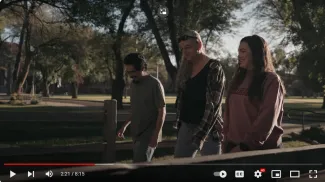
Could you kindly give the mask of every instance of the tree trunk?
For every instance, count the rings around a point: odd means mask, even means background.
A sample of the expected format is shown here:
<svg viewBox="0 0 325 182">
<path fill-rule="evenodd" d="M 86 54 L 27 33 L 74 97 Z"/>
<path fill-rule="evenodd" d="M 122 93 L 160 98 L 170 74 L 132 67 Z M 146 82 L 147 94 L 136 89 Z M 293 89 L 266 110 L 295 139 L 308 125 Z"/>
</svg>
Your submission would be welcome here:
<svg viewBox="0 0 325 182">
<path fill-rule="evenodd" d="M 323 103 L 321 108 L 324 109 L 325 109 L 325 86 L 322 88 L 324 88 L 323 93 Z"/>
<path fill-rule="evenodd" d="M 125 85 L 125 83 L 123 79 L 121 80 L 123 81 L 114 79 L 113 83 L 112 84 L 112 99 L 116 99 L 117 101 L 117 109 L 123 109 L 123 93 Z"/>
<path fill-rule="evenodd" d="M 21 72 L 18 74 L 18 78 L 16 82 L 16 88 L 14 91 L 19 95 L 22 90 L 23 86 L 25 82 L 29 72 L 32 58 L 33 54 L 30 49 L 31 48 L 30 44 L 31 34 L 31 24 L 29 24 L 29 16 L 27 19 L 26 33 L 25 42 L 25 56 L 24 65 Z M 29 12 L 28 13 L 29 15 Z"/>
<path fill-rule="evenodd" d="M 293 17 L 298 21 L 300 26 L 300 30 L 297 33 L 299 37 L 304 43 L 307 47 L 313 46 L 311 41 L 312 41 L 308 35 L 312 34 L 317 36 L 319 34 L 310 18 L 306 12 L 306 11 L 303 10 L 303 7 L 309 2 L 296 0 L 291 0 L 293 7 L 294 12 L 293 13 Z"/>
<path fill-rule="evenodd" d="M 78 97 L 78 86 L 77 82 L 72 82 L 71 85 L 71 91 L 72 99 L 77 99 Z"/>
<path fill-rule="evenodd" d="M 14 92 L 18 94 L 20 94 L 22 90 L 24 84 L 28 75 L 31 63 L 32 56 L 31 53 L 27 53 L 29 51 L 26 51 L 26 56 L 25 58 L 24 65 L 20 74 L 19 75 L 18 79 L 17 80 Z"/>
<path fill-rule="evenodd" d="M 28 75 L 31 61 L 31 57 L 30 59 L 29 56 L 25 58 L 25 63 L 23 69 L 22 67 L 22 71 L 17 80 L 15 89 L 15 93 L 20 94 L 23 89 L 23 86 L 25 82 Z"/>
<path fill-rule="evenodd" d="M 173 1 L 167 1 L 167 6 L 169 14 L 168 15 L 167 22 L 169 30 L 169 37 L 171 41 L 173 52 L 174 52 L 177 66 L 177 68 L 179 68 L 181 57 L 181 53 L 178 45 L 177 36 L 177 31 L 174 16 L 175 18 L 174 11 L 174 5 Z M 180 31 L 179 33 L 181 33 Z"/>
<path fill-rule="evenodd" d="M 118 43 L 117 40 L 113 46 L 113 49 L 116 61 L 116 68 L 115 78 L 112 83 L 112 99 L 116 99 L 117 101 L 117 109 L 123 109 L 123 93 L 125 85 L 124 77 L 123 62 L 121 55 L 121 44 L 120 40 Z"/>
<path fill-rule="evenodd" d="M 112 99 L 116 99 L 117 101 L 117 109 L 123 109 L 123 93 L 125 85 L 124 76 L 124 68 L 123 61 L 121 53 L 121 43 L 123 34 L 123 30 L 126 20 L 134 6 L 134 4 L 135 0 L 132 0 L 129 5 L 124 11 L 118 28 L 117 35 L 115 42 L 112 47 L 115 57 L 116 61 L 116 65 L 115 72 L 116 73 L 115 78 L 112 84 Z"/>
<path fill-rule="evenodd" d="M 152 31 L 154 35 L 159 48 L 163 59 L 165 64 L 166 70 L 168 73 L 174 84 L 175 78 L 176 80 L 177 69 L 171 62 L 166 46 L 161 36 L 158 28 L 147 0 L 141 0 L 140 2 L 140 6 L 142 10 L 145 14 L 151 27 Z"/>
<path fill-rule="evenodd" d="M 14 67 L 13 76 L 13 80 L 12 84 L 13 88 L 11 88 L 11 90 L 15 91 L 19 88 L 14 88 L 14 86 L 20 85 L 16 83 L 19 75 L 20 65 L 21 61 L 22 51 L 25 35 L 25 30 L 27 29 L 29 22 L 29 16 L 28 5 L 28 1 L 25 1 L 24 4 L 24 14 L 25 12 L 24 21 L 21 30 L 20 34 L 20 38 L 18 46 L 18 51 L 16 57 L 16 59 Z"/>
<path fill-rule="evenodd" d="M 12 92 L 11 93 L 12 89 L 12 66 L 9 62 L 7 72 L 7 82 L 6 80 L 7 93 L 8 97 Z"/>
<path fill-rule="evenodd" d="M 50 92 L 49 87 L 50 85 L 48 81 L 46 80 L 48 79 L 43 79 L 42 86 L 42 96 L 45 97 L 50 97 Z"/>
<path fill-rule="evenodd" d="M 182 34 L 185 30 L 189 28 L 188 22 L 189 20 L 189 16 L 188 16 L 190 12 L 189 11 L 191 7 L 190 8 L 190 3 L 193 1 L 187 0 L 179 0 L 179 3 L 177 7 L 176 6 L 177 10 L 174 12 L 178 14 L 179 29 L 179 33 L 181 33 Z"/>
</svg>

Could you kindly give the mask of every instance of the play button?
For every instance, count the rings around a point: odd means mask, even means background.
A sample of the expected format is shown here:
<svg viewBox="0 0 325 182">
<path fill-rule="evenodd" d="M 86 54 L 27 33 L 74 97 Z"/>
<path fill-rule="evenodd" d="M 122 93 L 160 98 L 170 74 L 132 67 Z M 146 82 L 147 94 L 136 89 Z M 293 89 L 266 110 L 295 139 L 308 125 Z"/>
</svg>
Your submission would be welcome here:
<svg viewBox="0 0 325 182">
<path fill-rule="evenodd" d="M 14 177 L 16 174 L 15 172 L 11 171 L 10 172 L 10 178 Z"/>
</svg>

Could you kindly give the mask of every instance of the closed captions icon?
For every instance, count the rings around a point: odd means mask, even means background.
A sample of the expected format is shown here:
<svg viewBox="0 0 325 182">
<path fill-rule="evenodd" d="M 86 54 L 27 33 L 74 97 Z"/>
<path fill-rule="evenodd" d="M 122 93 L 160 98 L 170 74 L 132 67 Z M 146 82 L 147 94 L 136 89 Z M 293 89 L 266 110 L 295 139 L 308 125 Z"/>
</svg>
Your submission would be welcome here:
<svg viewBox="0 0 325 182">
<path fill-rule="evenodd" d="M 236 170 L 235 173 L 235 178 L 244 178 L 244 171 L 242 170 Z"/>
</svg>

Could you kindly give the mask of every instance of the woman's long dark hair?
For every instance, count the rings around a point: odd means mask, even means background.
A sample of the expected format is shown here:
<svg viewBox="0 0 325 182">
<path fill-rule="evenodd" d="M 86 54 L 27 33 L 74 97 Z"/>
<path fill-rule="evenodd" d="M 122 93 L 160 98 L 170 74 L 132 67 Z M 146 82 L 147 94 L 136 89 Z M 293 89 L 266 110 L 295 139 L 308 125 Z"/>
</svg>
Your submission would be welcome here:
<svg viewBox="0 0 325 182">
<path fill-rule="evenodd" d="M 274 66 L 273 66 L 271 54 L 268 46 L 265 40 L 261 37 L 257 35 L 249 36 L 243 38 L 240 42 L 246 42 L 250 48 L 252 55 L 253 73 L 253 77 L 252 82 L 248 89 L 248 96 L 250 100 L 262 100 L 263 94 L 263 83 L 267 72 L 275 72 Z M 247 70 L 239 67 L 235 73 L 233 78 L 228 89 L 226 103 L 227 104 L 228 97 L 231 91 L 232 90 L 237 89 L 244 79 L 246 75 Z M 282 90 L 284 90 L 284 88 L 281 81 Z"/>
</svg>

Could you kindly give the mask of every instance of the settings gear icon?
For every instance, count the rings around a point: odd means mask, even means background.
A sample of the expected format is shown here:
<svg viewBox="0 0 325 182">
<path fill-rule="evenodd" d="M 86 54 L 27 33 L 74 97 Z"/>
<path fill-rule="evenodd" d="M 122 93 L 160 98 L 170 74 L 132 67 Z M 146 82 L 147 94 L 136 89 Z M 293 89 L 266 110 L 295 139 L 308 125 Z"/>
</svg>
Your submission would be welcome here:
<svg viewBox="0 0 325 182">
<path fill-rule="evenodd" d="M 258 178 L 262 177 L 262 172 L 258 170 L 257 169 L 254 173 L 254 175 L 257 179 Z"/>
</svg>

